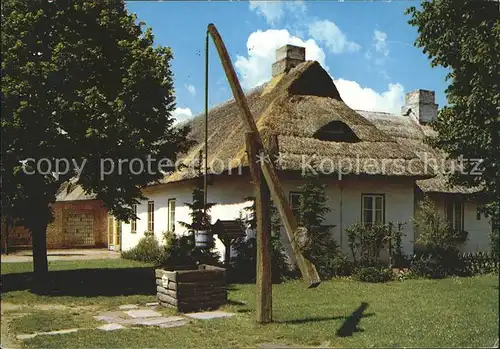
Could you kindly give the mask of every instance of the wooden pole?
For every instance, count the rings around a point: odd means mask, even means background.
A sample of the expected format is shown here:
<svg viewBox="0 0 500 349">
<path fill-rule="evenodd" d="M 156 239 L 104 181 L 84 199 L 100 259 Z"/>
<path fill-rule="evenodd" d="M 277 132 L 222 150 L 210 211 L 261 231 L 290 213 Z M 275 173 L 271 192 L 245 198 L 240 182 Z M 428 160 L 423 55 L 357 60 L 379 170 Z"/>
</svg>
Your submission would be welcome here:
<svg viewBox="0 0 500 349">
<path fill-rule="evenodd" d="M 272 321 L 272 284 L 269 241 L 270 239 L 270 219 L 269 215 L 270 193 L 267 185 L 261 174 L 261 170 L 257 163 L 257 154 L 259 150 L 253 134 L 250 132 L 246 134 L 246 142 L 249 164 L 254 186 L 256 210 L 257 226 L 256 238 L 257 242 L 256 281 L 256 308 L 257 322 L 262 323 L 268 323 Z"/>
<path fill-rule="evenodd" d="M 261 161 L 260 164 L 263 176 L 269 188 L 273 201 L 277 208 L 283 221 L 286 233 L 292 247 L 296 260 L 298 266 L 304 279 L 308 282 L 310 288 L 318 286 L 321 281 L 318 273 L 313 263 L 304 256 L 300 250 L 298 239 L 298 226 L 295 218 L 292 212 L 283 188 L 280 183 L 276 169 L 271 161 Z M 263 145 L 261 138 L 254 119 L 250 110 L 225 46 L 217 30 L 213 24 L 209 24 L 207 29 L 212 38 L 218 53 L 236 102 L 240 110 L 240 115 L 244 124 L 246 131 L 250 133 L 253 138 L 252 144 L 258 144 L 257 148 L 260 154 L 257 154 L 261 159 L 268 158 L 268 152 Z M 254 170 L 255 173 L 261 173 L 260 171 Z"/>
<path fill-rule="evenodd" d="M 208 182 L 207 184 L 208 168 L 208 88 L 209 66 L 209 35 L 208 30 L 206 35 L 205 52 L 205 102 L 205 127 L 204 131 L 205 141 L 204 147 L 205 152 L 204 157 L 205 155 L 204 168 L 204 198 L 203 200 L 204 218 L 206 218 L 207 212 L 207 204 Z M 202 222 L 208 224 L 211 222 Z"/>
</svg>

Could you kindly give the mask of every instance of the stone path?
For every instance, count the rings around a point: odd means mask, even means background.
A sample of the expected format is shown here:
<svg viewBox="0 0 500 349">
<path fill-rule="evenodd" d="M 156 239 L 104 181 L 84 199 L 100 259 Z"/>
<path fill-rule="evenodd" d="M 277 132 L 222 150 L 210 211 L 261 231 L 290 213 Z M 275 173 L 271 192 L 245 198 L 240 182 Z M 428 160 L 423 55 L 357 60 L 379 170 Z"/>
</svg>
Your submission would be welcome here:
<svg viewBox="0 0 500 349">
<path fill-rule="evenodd" d="M 189 313 L 185 314 L 185 316 L 190 318 L 202 320 L 207 320 L 217 318 L 221 318 L 230 317 L 236 314 L 232 313 L 230 313 L 219 311 L 211 311 L 209 312 Z"/>
<path fill-rule="evenodd" d="M 118 311 L 113 311 L 103 312 L 95 316 L 94 319 L 105 324 L 95 328 L 102 331 L 110 331 L 121 330 L 129 328 L 138 328 L 138 326 L 153 326 L 161 328 L 172 328 L 187 325 L 191 319 L 200 320 L 207 320 L 219 318 L 228 318 L 237 314 L 220 311 L 214 311 L 184 314 L 183 316 L 164 316 L 160 313 L 152 309 L 159 303 L 147 303 L 145 308 L 134 304 L 120 305 Z M 31 334 L 23 334 L 17 335 L 17 339 L 23 340 L 33 338 L 39 335 L 52 335 L 77 332 L 83 328 L 71 329 L 47 332 L 43 332 Z"/>
</svg>

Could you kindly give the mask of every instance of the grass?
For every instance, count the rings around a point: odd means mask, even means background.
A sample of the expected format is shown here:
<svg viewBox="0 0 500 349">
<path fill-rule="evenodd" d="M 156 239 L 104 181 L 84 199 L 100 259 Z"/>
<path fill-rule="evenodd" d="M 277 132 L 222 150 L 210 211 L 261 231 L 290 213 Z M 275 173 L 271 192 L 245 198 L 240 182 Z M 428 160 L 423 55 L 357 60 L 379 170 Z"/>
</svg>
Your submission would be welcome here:
<svg viewBox="0 0 500 349">
<path fill-rule="evenodd" d="M 51 292 L 47 294 L 38 294 L 31 292 L 33 279 L 31 262 L 21 263 L 3 263 L 1 271 L 3 281 L 2 300 L 10 303 L 30 305 L 39 304 L 58 304 L 70 306 L 97 306 L 111 308 L 127 303 L 142 303 L 154 301 L 155 285 L 148 282 L 155 275 L 151 264 L 121 259 L 104 259 L 102 260 L 63 261 L 49 261 L 49 266 L 51 286 Z M 136 282 L 130 282 L 131 278 Z"/>
<path fill-rule="evenodd" d="M 46 332 L 64 329 L 77 328 L 85 328 L 86 326 L 95 327 L 93 323 L 93 318 L 88 316 L 78 316 L 81 314 L 76 311 L 48 310 L 36 310 L 30 313 L 29 313 L 24 316 L 13 319 L 10 325 L 12 329 L 16 331 L 19 334 L 28 334 L 38 332 Z"/>
<path fill-rule="evenodd" d="M 147 267 L 151 267 L 151 264 L 123 259 L 103 259 L 101 260 L 98 259 L 94 260 L 82 260 L 60 261 L 48 261 L 49 271 L 73 270 L 82 269 L 121 268 Z M 1 274 L 4 275 L 18 273 L 29 273 L 33 271 L 33 266 L 32 262 L 22 262 L 18 263 L 1 263 Z"/>
<path fill-rule="evenodd" d="M 50 347 L 55 348 L 90 347 L 115 348 L 169 347 L 255 347 L 267 342 L 297 346 L 373 347 L 464 347 L 492 346 L 497 337 L 498 329 L 498 276 L 492 275 L 466 278 L 451 278 L 440 280 L 411 280 L 378 284 L 368 284 L 345 279 L 325 282 L 316 289 L 307 289 L 303 282 L 295 281 L 273 286 L 273 310 L 274 323 L 266 325 L 255 324 L 255 285 L 232 285 L 229 295 L 232 304 L 224 306 L 223 310 L 237 312 L 237 317 L 207 321 L 194 321 L 185 327 L 166 329 L 148 328 L 120 330 L 110 333 L 97 330 L 84 330 L 74 333 L 52 336 L 39 336 L 21 343 L 26 348 Z M 154 301 L 154 290 L 150 293 L 138 286 L 130 292 L 144 292 L 138 295 L 120 294 L 108 282 L 96 283 L 94 287 L 102 290 L 108 296 L 95 296 L 87 286 L 90 281 L 85 280 L 83 290 L 91 295 L 82 297 L 72 288 L 62 288 L 60 295 L 34 295 L 28 289 L 7 291 L 2 297 L 2 302 L 21 304 L 26 300 L 34 304 L 40 304 L 92 306 L 92 314 L 101 309 L 108 309 L 121 304 Z M 49 316 L 40 310 L 11 321 L 10 330 L 16 334 L 38 331 L 42 328 L 65 329 L 84 324 L 89 327 L 88 317 L 90 313 L 63 315 L 57 320 L 48 320 Z M 151 267 L 120 260 L 80 262 L 87 265 L 83 270 L 91 265 L 100 269 L 112 266 L 113 272 L 130 271 L 132 276 L 127 279 L 128 283 L 138 277 L 137 270 L 141 270 L 146 276 Z M 70 277 L 72 273 L 86 277 L 92 273 L 77 271 L 62 271 L 74 262 L 52 262 L 51 270 L 58 270 L 62 277 Z M 8 266 L 12 270 L 26 270 L 24 266 Z M 98 269 L 94 269 L 93 273 L 100 275 Z M 125 269 L 119 267 L 128 265 Z"/>
</svg>

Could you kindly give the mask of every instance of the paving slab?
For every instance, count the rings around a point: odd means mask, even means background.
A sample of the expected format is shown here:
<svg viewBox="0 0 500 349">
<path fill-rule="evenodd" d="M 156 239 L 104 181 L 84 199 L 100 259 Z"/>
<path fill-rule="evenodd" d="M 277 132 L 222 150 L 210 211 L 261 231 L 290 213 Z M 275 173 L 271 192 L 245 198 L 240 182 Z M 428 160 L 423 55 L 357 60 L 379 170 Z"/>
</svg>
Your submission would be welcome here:
<svg viewBox="0 0 500 349">
<path fill-rule="evenodd" d="M 229 317 L 236 315 L 235 313 L 231 313 L 220 311 L 211 311 L 207 312 L 203 312 L 191 313 L 183 314 L 187 317 L 195 319 L 206 320 L 218 318 L 222 318 Z"/>
<path fill-rule="evenodd" d="M 102 312 L 97 315 L 100 316 L 117 317 L 122 318 L 126 318 L 129 316 L 123 311 L 105 311 L 107 312 Z"/>
<path fill-rule="evenodd" d="M 94 320 L 95 319 L 98 321 L 102 321 L 110 323 L 119 322 L 124 320 L 123 318 L 114 316 L 98 315 L 100 316 L 94 316 Z"/>
<path fill-rule="evenodd" d="M 134 310 L 126 311 L 125 313 L 131 317 L 134 318 L 143 318 L 156 317 L 160 317 L 163 315 L 151 309 L 137 309 L 139 310 Z"/>
<path fill-rule="evenodd" d="M 138 309 L 138 306 L 133 304 L 125 304 L 127 305 L 123 305 L 119 306 L 120 311 L 121 310 L 125 310 Z"/>
<path fill-rule="evenodd" d="M 37 333 L 40 335 L 53 335 L 64 334 L 77 332 L 80 329 L 76 328 L 75 328 L 73 329 L 59 330 L 55 331 L 45 332 Z"/>
<path fill-rule="evenodd" d="M 149 326 L 155 326 L 166 323 L 172 323 L 180 321 L 185 320 L 185 318 L 177 316 L 174 316 L 170 317 L 161 317 L 143 318 L 139 318 L 135 319 L 127 320 L 123 323 L 131 324 Z"/>
<path fill-rule="evenodd" d="M 99 327 L 97 329 L 105 331 L 110 331 L 117 330 L 125 328 L 125 327 L 119 324 L 115 323 L 108 323 L 110 324 L 106 324 Z"/>
<path fill-rule="evenodd" d="M 183 326 L 189 323 L 189 321 L 185 320 L 181 320 L 183 321 L 175 321 L 171 322 L 163 323 L 158 326 L 161 328 L 170 328 Z"/>
<path fill-rule="evenodd" d="M 71 329 L 59 330 L 54 331 L 44 332 L 40 332 L 32 334 L 25 334 L 17 335 L 16 338 L 19 339 L 30 339 L 35 337 L 39 335 L 54 335 L 72 333 L 76 332 L 80 329 L 76 328 Z"/>
</svg>

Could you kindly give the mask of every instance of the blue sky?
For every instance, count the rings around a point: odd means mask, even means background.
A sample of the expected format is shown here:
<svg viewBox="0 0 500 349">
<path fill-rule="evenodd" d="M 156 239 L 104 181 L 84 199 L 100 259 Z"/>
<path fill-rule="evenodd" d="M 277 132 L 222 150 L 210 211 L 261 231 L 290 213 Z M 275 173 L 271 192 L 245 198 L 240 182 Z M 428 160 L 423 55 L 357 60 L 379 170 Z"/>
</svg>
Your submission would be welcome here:
<svg viewBox="0 0 500 349">
<path fill-rule="evenodd" d="M 444 91 L 448 85 L 445 80 L 446 70 L 439 68 L 431 68 L 429 59 L 413 44 L 417 36 L 417 30 L 406 23 L 409 17 L 404 15 L 404 9 L 419 3 L 412 1 L 378 2 L 348 1 L 344 2 L 322 1 L 296 1 L 268 2 L 260 0 L 247 2 L 233 2 L 127 1 L 127 8 L 153 29 L 156 44 L 171 47 L 174 54 L 172 65 L 175 82 L 177 105 L 176 115 L 179 120 L 201 113 L 203 107 L 205 31 L 208 23 L 214 23 L 222 36 L 244 88 L 249 89 L 267 81 L 270 77 L 276 48 L 288 43 L 306 46 L 306 58 L 319 61 L 332 77 L 344 101 L 353 108 L 399 113 L 406 92 L 421 88 L 436 91 L 436 102 L 441 108 L 446 102 Z M 215 49 L 210 43 L 209 93 L 210 105 L 218 104 L 232 97 Z"/>
</svg>

